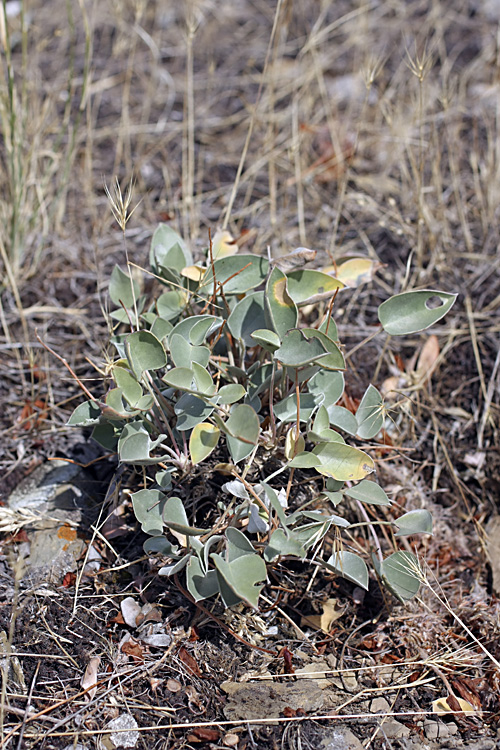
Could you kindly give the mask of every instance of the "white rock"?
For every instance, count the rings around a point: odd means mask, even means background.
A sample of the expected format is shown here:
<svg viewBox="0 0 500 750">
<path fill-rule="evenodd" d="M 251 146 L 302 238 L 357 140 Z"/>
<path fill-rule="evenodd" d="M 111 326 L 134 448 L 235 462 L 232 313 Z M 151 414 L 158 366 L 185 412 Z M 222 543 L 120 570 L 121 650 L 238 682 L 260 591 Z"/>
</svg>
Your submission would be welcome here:
<svg viewBox="0 0 500 750">
<path fill-rule="evenodd" d="M 131 714 L 124 713 L 111 721 L 106 725 L 105 729 L 112 732 L 103 737 L 102 744 L 109 750 L 120 747 L 127 748 L 135 748 L 139 739 L 138 724 Z"/>
<path fill-rule="evenodd" d="M 320 746 L 321 750 L 364 750 L 363 746 L 354 733 L 345 727 L 335 727 L 324 737 Z"/>
</svg>

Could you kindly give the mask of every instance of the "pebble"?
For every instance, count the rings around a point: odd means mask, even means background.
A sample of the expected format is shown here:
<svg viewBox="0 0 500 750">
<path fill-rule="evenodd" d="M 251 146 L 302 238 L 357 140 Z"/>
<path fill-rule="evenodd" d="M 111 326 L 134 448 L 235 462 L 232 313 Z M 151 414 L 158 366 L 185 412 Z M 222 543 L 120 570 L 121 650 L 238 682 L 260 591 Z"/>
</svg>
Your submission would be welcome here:
<svg viewBox="0 0 500 750">
<path fill-rule="evenodd" d="M 108 723 L 104 729 L 111 732 L 103 737 L 101 741 L 103 747 L 107 750 L 114 750 L 117 748 L 135 748 L 139 740 L 138 725 L 132 714 L 124 713 L 119 716 Z"/>
<path fill-rule="evenodd" d="M 371 701 L 370 706 L 370 711 L 373 713 L 379 713 L 386 714 L 391 712 L 391 707 L 389 703 L 385 698 L 381 697 L 377 697 Z"/>
<path fill-rule="evenodd" d="M 423 722 L 423 727 L 426 737 L 431 740 L 447 738 L 459 731 L 457 725 L 453 723 L 448 724 L 442 721 L 438 721 L 430 719 L 425 719 Z"/>
<path fill-rule="evenodd" d="M 387 738 L 391 739 L 395 739 L 403 737 L 410 737 L 411 731 L 408 727 L 401 723 L 391 718 L 387 718 L 381 725 L 381 729 Z"/>
<path fill-rule="evenodd" d="M 320 750 L 363 750 L 363 745 L 352 731 L 345 727 L 334 727 L 323 739 L 320 746 Z"/>
</svg>

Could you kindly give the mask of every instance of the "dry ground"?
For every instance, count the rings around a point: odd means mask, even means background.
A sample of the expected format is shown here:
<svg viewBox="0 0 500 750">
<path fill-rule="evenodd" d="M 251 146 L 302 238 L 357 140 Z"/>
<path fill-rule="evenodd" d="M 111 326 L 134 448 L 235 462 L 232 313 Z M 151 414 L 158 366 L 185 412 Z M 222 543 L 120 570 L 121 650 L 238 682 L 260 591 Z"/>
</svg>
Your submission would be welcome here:
<svg viewBox="0 0 500 750">
<path fill-rule="evenodd" d="M 123 262 L 123 240 L 111 214 L 102 185 L 117 176 L 124 187 L 133 179 L 136 208 L 125 234 L 129 255 L 138 265 L 146 261 L 150 236 L 159 220 L 172 224 L 200 254 L 211 230 L 225 226 L 253 252 L 281 254 L 301 245 L 318 249 L 322 264 L 349 254 L 366 255 L 384 264 L 372 283 L 356 290 L 336 315 L 348 355 L 371 331 L 378 302 L 407 285 L 460 292 L 458 303 L 436 330 L 440 352 L 431 378 L 411 392 L 411 401 L 393 415 L 398 428 L 392 435 L 401 455 L 380 458 L 384 486 L 399 488 L 407 507 L 429 507 L 435 516 L 436 535 L 418 548 L 428 562 L 431 587 L 404 609 L 379 593 L 375 580 L 367 600 L 358 604 L 348 583 L 321 580 L 308 591 L 299 569 L 289 572 L 297 593 L 282 602 L 282 612 L 297 623 L 327 594 L 348 607 L 327 636 L 316 631 L 302 644 L 287 618 L 274 614 L 279 636 L 259 643 L 273 652 L 287 643 L 299 667 L 315 654 L 337 654 L 350 669 L 418 661 L 390 702 L 396 712 L 430 712 L 432 700 L 450 693 L 475 697 L 484 711 L 482 719 L 459 716 L 451 748 L 496 738 L 498 714 L 499 606 L 486 550 L 485 525 L 499 511 L 500 299 L 499 257 L 500 153 L 500 4 L 495 0 L 282 1 L 228 0 L 179 3 L 133 0 L 70 3 L 26 1 L 24 35 L 18 17 L 8 18 L 10 56 L 3 53 L 0 213 L 3 274 L 0 345 L 1 499 L 40 462 L 59 455 L 75 458 L 74 445 L 87 439 L 64 426 L 80 394 L 61 364 L 47 353 L 35 335 L 63 355 L 81 377 L 93 377 L 85 357 L 101 362 L 106 348 L 105 289 L 114 262 Z M 17 584 L 11 562 L 23 533 L 3 541 L 1 626 L 13 634 L 12 649 L 31 654 L 21 660 L 38 718 L 26 715 L 26 697 L 9 685 L 4 698 L 13 710 L 4 714 L 5 747 L 62 748 L 74 740 L 94 748 L 106 723 L 128 711 L 143 729 L 137 748 L 216 747 L 315 747 L 334 722 L 290 717 L 280 724 L 223 726 L 221 681 L 260 669 L 283 673 L 283 657 L 266 656 L 232 637 L 227 627 L 249 638 L 258 621 L 219 624 L 194 608 L 174 583 L 155 577 L 155 569 L 143 560 L 119 571 L 111 554 L 109 570 L 81 587 L 76 609 L 71 581 L 44 597 Z M 349 390 L 354 395 L 390 376 L 411 379 L 409 361 L 429 337 L 420 335 L 403 342 L 378 338 L 350 356 Z M 126 628 L 117 617 L 120 599 L 131 594 L 157 605 L 175 640 L 166 652 L 139 644 L 137 653 L 119 649 Z M 376 730 L 376 724 L 343 719 L 369 748 L 411 747 Z M 80 695 L 80 680 L 90 657 L 100 655 L 98 694 L 91 702 Z M 141 544 L 128 517 L 129 532 L 115 544 L 122 566 L 141 557 Z M 206 729 L 165 729 L 170 724 L 217 721 L 210 734 Z M 424 744 L 418 717 L 407 715 L 401 719 Z M 385 688 L 376 676 L 355 689 Z M 112 461 L 93 477 L 104 486 Z M 17 590 L 15 620 L 9 607 Z"/>
</svg>

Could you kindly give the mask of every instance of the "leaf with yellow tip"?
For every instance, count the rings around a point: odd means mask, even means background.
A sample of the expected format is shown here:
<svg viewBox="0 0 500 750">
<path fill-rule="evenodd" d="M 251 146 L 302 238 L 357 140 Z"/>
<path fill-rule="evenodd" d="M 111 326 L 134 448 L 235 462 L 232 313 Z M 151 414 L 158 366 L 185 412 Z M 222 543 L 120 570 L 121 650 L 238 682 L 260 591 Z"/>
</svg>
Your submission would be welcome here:
<svg viewBox="0 0 500 750">
<path fill-rule="evenodd" d="M 192 463 L 195 465 L 200 463 L 210 455 L 217 445 L 220 435 L 220 431 L 218 427 L 209 423 L 200 423 L 193 428 L 189 442 L 189 446 Z"/>
<path fill-rule="evenodd" d="M 191 265 L 183 268 L 181 272 L 182 276 L 192 281 L 196 282 L 200 282 L 204 276 L 207 270 L 205 267 L 198 265 Z"/>
<path fill-rule="evenodd" d="M 267 327 L 275 331 L 281 339 L 288 331 L 296 327 L 298 319 L 298 313 L 296 305 L 290 296 L 287 289 L 287 277 L 279 269 L 274 267 L 267 280 L 264 301 L 265 313 L 268 323 Z"/>
<path fill-rule="evenodd" d="M 363 257 L 355 257 L 347 259 L 335 266 L 329 266 L 323 269 L 323 272 L 331 275 L 347 287 L 351 288 L 355 288 L 372 280 L 377 270 L 384 266 L 378 261 Z"/>
<path fill-rule="evenodd" d="M 217 230 L 212 240 L 212 255 L 214 260 L 234 255 L 238 250 L 238 245 L 228 230 Z"/>
<path fill-rule="evenodd" d="M 432 702 L 432 712 L 440 716 L 460 713 L 461 712 L 468 715 L 477 713 L 472 704 L 462 698 L 454 697 L 453 701 L 458 703 L 459 707 L 455 708 L 451 708 L 449 697 L 442 697 Z"/>
</svg>

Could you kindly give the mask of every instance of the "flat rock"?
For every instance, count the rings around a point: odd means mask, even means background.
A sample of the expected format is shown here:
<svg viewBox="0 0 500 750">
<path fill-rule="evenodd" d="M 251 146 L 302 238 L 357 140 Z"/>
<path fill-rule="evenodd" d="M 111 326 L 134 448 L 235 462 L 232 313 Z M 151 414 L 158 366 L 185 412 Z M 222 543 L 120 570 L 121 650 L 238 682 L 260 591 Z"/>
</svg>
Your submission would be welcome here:
<svg viewBox="0 0 500 750">
<path fill-rule="evenodd" d="M 229 698 L 224 710 L 225 717 L 230 720 L 246 720 L 267 718 L 272 719 L 281 717 L 285 708 L 290 708 L 294 710 L 302 709 L 306 712 L 313 712 L 322 708 L 324 701 L 322 690 L 314 680 L 299 680 L 293 682 L 277 683 L 238 683 L 226 682 L 221 685 L 222 689 L 228 694 Z"/>
<path fill-rule="evenodd" d="M 342 670 L 341 678 L 338 671 L 337 660 L 333 655 L 329 655 L 325 658 L 307 658 L 303 659 L 303 666 L 295 671 L 295 675 L 313 675 L 316 683 L 322 688 L 330 688 L 334 687 L 341 691 L 351 691 L 356 689 L 358 685 L 358 680 L 355 672 L 351 670 Z M 318 677 L 314 676 L 318 673 Z"/>
<path fill-rule="evenodd" d="M 408 737 L 411 735 L 411 731 L 408 727 L 392 718 L 388 717 L 381 726 L 383 732 L 387 738 L 392 739 L 397 739 L 403 737 Z"/>
<path fill-rule="evenodd" d="M 391 707 L 389 703 L 385 698 L 381 697 L 377 697 L 372 700 L 370 704 L 370 711 L 373 713 L 379 713 L 386 714 L 391 712 Z"/>
<path fill-rule="evenodd" d="M 363 750 L 363 745 L 353 732 L 347 728 L 339 726 L 329 730 L 325 737 L 323 738 L 320 746 L 320 750 Z"/>
<path fill-rule="evenodd" d="M 25 479 L 18 486 L 10 495 L 8 499 L 8 505 L 12 510 L 27 509 L 44 516 L 50 516 L 63 521 L 68 521 L 68 513 L 74 523 L 80 522 L 84 511 L 88 510 L 93 484 L 85 470 L 75 464 L 64 461 L 58 460 L 47 462 L 36 469 Z"/>
<path fill-rule="evenodd" d="M 115 750 L 115 748 L 135 748 L 139 740 L 140 734 L 138 730 L 138 725 L 132 714 L 124 713 L 114 719 L 106 725 L 106 729 L 111 733 L 106 735 L 101 740 L 102 746 L 108 750 Z"/>
<path fill-rule="evenodd" d="M 423 722 L 423 729 L 426 736 L 429 740 L 440 739 L 444 739 L 448 738 L 455 733 L 457 729 L 455 724 L 448 724 L 439 720 L 425 719 Z"/>
<path fill-rule="evenodd" d="M 27 510 L 35 514 L 36 518 L 31 526 L 26 527 L 29 543 L 23 551 L 27 572 L 26 577 L 32 582 L 43 581 L 60 584 L 66 573 L 76 571 L 78 562 L 85 549 L 85 544 L 78 536 L 76 528 L 91 511 L 92 503 L 91 491 L 95 488 L 95 483 L 85 471 L 77 465 L 64 461 L 51 461 L 40 466 L 22 482 L 11 494 L 8 499 L 8 505 L 11 510 Z"/>
</svg>

